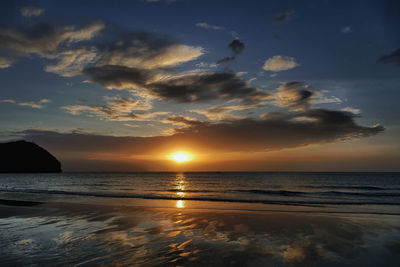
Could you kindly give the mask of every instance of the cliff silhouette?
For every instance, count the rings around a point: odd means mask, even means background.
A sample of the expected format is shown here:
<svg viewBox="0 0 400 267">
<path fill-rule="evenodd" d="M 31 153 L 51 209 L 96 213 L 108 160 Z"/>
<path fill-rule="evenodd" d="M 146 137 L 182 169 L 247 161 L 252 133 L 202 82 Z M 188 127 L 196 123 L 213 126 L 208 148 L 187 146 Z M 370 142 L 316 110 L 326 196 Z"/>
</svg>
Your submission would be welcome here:
<svg viewBox="0 0 400 267">
<path fill-rule="evenodd" d="M 0 143 L 0 173 L 44 173 L 61 172 L 61 163 L 51 154 L 43 148 L 33 143 L 22 140 L 18 141 L 4 143 Z"/>
</svg>

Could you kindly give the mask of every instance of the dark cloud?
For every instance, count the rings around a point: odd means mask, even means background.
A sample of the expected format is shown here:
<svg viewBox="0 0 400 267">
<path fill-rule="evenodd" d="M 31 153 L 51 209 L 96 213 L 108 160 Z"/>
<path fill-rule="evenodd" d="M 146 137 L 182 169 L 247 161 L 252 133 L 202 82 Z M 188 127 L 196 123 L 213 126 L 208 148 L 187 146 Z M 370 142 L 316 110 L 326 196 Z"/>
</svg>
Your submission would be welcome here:
<svg viewBox="0 0 400 267">
<path fill-rule="evenodd" d="M 216 73 L 212 72 L 202 73 L 195 73 L 172 76 L 154 81 L 154 75 L 146 70 L 123 67 L 124 66 L 104 66 L 100 67 L 95 67 L 85 70 L 84 73 L 90 76 L 92 80 L 99 83 L 108 88 L 143 88 L 150 94 L 161 99 L 175 101 L 181 103 L 192 103 L 218 99 L 227 100 L 231 100 L 236 99 L 242 102 L 256 102 L 264 100 L 270 97 L 268 93 L 256 88 L 249 87 L 245 81 L 234 73 L 226 72 Z"/>
<path fill-rule="evenodd" d="M 202 121 L 196 118 L 192 117 L 184 116 L 174 115 L 169 117 L 168 117 L 163 120 L 164 123 L 169 123 L 175 125 L 187 127 L 194 127 L 199 126 L 204 124 L 205 122 Z"/>
<path fill-rule="evenodd" d="M 378 62 L 385 63 L 392 63 L 396 64 L 400 66 L 400 49 L 398 49 L 387 55 L 384 55 L 378 59 Z"/>
<path fill-rule="evenodd" d="M 233 73 L 216 73 L 211 72 L 207 73 L 191 74 L 180 77 L 175 77 L 168 80 L 159 81 L 148 85 L 149 90 L 154 94 L 159 97 L 166 100 L 172 100 L 183 103 L 192 103 L 218 99 L 227 100 L 231 100 L 235 99 L 244 102 L 256 102 L 264 100 L 270 97 L 269 94 L 257 88 L 249 87 L 245 81 Z"/>
<path fill-rule="evenodd" d="M 244 47 L 244 43 L 240 42 L 240 40 L 236 39 L 232 41 L 228 46 L 231 50 L 234 55 L 238 55 L 238 54 L 242 53 L 242 50 L 243 52 L 245 45 Z"/>
<path fill-rule="evenodd" d="M 232 55 L 221 59 L 217 61 L 217 64 L 219 64 L 227 62 L 235 59 L 236 57 L 237 56 L 242 53 L 245 47 L 244 43 L 237 39 L 234 39 L 228 46 L 228 47 L 231 51 L 231 53 Z"/>
<path fill-rule="evenodd" d="M 273 23 L 279 24 L 286 23 L 294 19 L 295 10 L 289 10 L 282 13 L 277 14 L 272 20 Z"/>
<path fill-rule="evenodd" d="M 151 76 L 150 71 L 142 69 L 132 68 L 116 65 L 103 65 L 105 66 L 91 67 L 83 70 L 82 73 L 89 76 L 91 80 L 102 85 L 107 88 L 117 88 L 121 89 L 126 88 L 133 88 L 140 87 L 147 83 Z"/>
<path fill-rule="evenodd" d="M 358 125 L 354 120 L 354 113 L 321 109 L 312 109 L 305 112 L 288 115 L 276 113 L 259 120 L 251 119 L 236 120 L 224 123 L 211 123 L 178 116 L 171 117 L 170 121 L 185 123 L 186 128 L 176 129 L 174 134 L 170 136 L 140 137 L 123 137 L 107 136 L 77 133 L 61 133 L 50 131 L 28 130 L 20 133 L 26 139 L 37 143 L 59 154 L 78 153 L 111 153 L 127 155 L 156 152 L 175 146 L 188 146 L 194 149 L 201 149 L 211 151 L 225 151 L 229 152 L 246 151 L 265 151 L 304 146 L 312 144 L 319 144 L 356 139 L 375 135 L 383 131 L 384 127 L 380 126 L 366 127 Z"/>
</svg>

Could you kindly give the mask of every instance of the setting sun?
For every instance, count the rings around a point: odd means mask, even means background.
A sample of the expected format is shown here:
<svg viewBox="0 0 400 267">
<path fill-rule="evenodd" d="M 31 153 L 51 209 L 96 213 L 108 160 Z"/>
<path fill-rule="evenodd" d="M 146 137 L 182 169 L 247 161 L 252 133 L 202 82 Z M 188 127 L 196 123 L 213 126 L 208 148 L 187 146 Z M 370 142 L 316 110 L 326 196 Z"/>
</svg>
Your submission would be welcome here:
<svg viewBox="0 0 400 267">
<path fill-rule="evenodd" d="M 189 153 L 181 151 L 180 152 L 176 152 L 174 153 L 170 156 L 172 160 L 177 161 L 175 162 L 181 163 L 189 161 L 193 158 L 192 157 Z"/>
</svg>

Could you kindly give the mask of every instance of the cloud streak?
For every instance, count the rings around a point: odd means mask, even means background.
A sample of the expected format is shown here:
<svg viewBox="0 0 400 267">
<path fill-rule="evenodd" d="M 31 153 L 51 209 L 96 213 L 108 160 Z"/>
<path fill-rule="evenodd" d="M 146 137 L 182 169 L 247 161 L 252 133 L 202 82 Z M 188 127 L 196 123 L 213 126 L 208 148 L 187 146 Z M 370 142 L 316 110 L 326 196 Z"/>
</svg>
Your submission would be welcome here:
<svg viewBox="0 0 400 267">
<path fill-rule="evenodd" d="M 30 107 L 35 109 L 39 109 L 44 108 L 44 104 L 46 104 L 51 102 L 53 102 L 49 99 L 44 98 L 39 101 L 35 102 L 29 101 L 31 102 L 19 102 L 13 99 L 6 99 L 0 100 L 0 103 L 4 103 L 15 104 L 21 106 L 25 106 Z"/>
<path fill-rule="evenodd" d="M 383 63 L 393 63 L 398 65 L 399 67 L 400 65 L 400 49 L 398 49 L 388 54 L 384 55 L 378 59 L 378 62 Z"/>
<path fill-rule="evenodd" d="M 209 24 L 205 22 L 200 22 L 195 24 L 196 26 L 201 28 L 215 30 L 225 30 L 225 28 L 220 26 L 212 25 Z"/>
<path fill-rule="evenodd" d="M 43 14 L 46 11 L 42 8 L 30 6 L 28 6 L 26 7 L 21 8 L 21 15 L 25 17 L 37 17 Z"/>
<path fill-rule="evenodd" d="M 292 20 L 294 19 L 295 10 L 289 10 L 282 13 L 277 14 L 273 17 L 272 22 L 273 23 L 278 24 L 282 24 L 287 23 Z"/>
<path fill-rule="evenodd" d="M 148 112 L 152 107 L 148 100 L 142 100 L 130 98 L 116 97 L 108 98 L 107 104 L 103 105 L 74 105 L 62 106 L 61 109 L 64 110 L 73 115 L 83 115 L 81 114 L 93 115 L 101 119 L 112 121 L 145 121 L 152 120 L 158 116 L 167 115 L 169 112 Z"/>
</svg>

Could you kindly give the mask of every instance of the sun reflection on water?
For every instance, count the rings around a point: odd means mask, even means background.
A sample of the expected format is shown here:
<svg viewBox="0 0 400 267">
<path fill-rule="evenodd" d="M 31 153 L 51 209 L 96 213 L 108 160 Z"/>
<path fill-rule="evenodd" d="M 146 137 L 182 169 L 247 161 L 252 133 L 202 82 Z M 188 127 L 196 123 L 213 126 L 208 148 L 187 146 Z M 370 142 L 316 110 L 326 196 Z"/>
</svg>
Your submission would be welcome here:
<svg viewBox="0 0 400 267">
<path fill-rule="evenodd" d="M 176 175 L 175 187 L 176 191 L 176 195 L 181 198 L 183 198 L 185 195 L 185 191 L 184 193 L 185 187 L 185 177 L 183 173 L 180 173 Z M 177 200 L 176 205 L 177 208 L 184 208 L 184 201 L 182 200 Z"/>
</svg>

